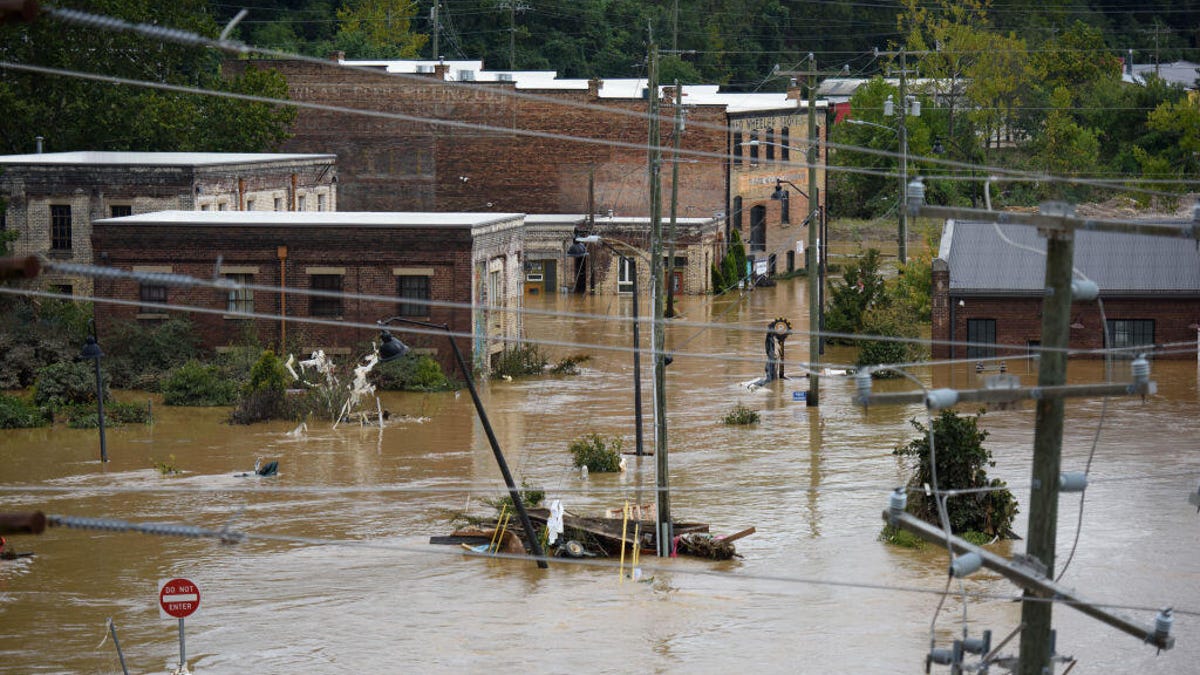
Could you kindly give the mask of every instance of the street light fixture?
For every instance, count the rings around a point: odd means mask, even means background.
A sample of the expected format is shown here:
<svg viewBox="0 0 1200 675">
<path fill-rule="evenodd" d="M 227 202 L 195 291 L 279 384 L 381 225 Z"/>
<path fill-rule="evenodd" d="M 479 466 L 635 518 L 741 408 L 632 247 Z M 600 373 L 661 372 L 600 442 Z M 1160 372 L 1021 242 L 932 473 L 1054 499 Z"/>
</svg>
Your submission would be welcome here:
<svg viewBox="0 0 1200 675">
<path fill-rule="evenodd" d="M 519 491 L 513 479 L 483 405 L 472 379 L 471 373 L 459 348 L 448 324 L 438 324 L 395 316 L 377 322 L 381 329 L 379 352 L 381 362 L 388 362 L 402 357 L 410 351 L 408 347 L 383 327 L 395 322 L 445 331 L 457 363 L 463 376 L 477 413 L 505 482 L 523 528 L 529 541 L 532 555 L 536 558 L 538 567 L 544 569 L 548 567 L 537 534 L 533 528 Z"/>
<path fill-rule="evenodd" d="M 94 319 L 89 319 L 88 323 L 91 329 L 91 334 L 87 338 L 78 358 L 82 360 L 93 360 L 95 373 L 97 406 L 98 412 L 98 421 L 101 461 L 108 462 L 105 431 L 105 418 L 103 402 L 104 397 L 103 392 L 100 360 L 103 354 L 95 335 L 95 324 Z"/>
<path fill-rule="evenodd" d="M 808 251 L 806 255 L 806 267 L 809 271 L 809 326 L 810 330 L 809 351 L 809 389 L 806 399 L 806 406 L 811 407 L 819 406 L 819 371 L 821 332 L 823 325 L 823 306 L 822 292 L 823 288 L 822 257 L 818 246 L 816 232 L 825 218 L 821 217 L 820 222 L 813 222 L 813 216 L 819 216 L 819 207 L 812 198 L 790 181 L 777 178 L 776 187 L 770 198 L 780 200 L 787 198 L 783 186 L 787 185 L 806 198 L 810 204 L 810 213 L 808 233 Z"/>
<path fill-rule="evenodd" d="M 635 261 L 631 267 L 632 299 L 632 327 L 634 382 L 635 436 L 636 456 L 644 455 L 643 419 L 641 385 L 639 315 L 638 310 L 639 296 L 637 265 Z M 574 258 L 582 258 L 588 255 L 586 243 L 598 243 L 614 253 L 620 255 L 614 246 L 596 234 L 576 238 L 567 251 L 568 256 Z"/>
</svg>

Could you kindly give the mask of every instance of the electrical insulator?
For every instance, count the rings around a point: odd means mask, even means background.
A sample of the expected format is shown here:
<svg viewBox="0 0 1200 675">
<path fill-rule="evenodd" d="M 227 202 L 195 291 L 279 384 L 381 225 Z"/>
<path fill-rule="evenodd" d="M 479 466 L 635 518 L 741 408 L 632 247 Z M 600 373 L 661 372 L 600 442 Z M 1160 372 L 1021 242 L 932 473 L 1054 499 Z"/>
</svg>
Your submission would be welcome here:
<svg viewBox="0 0 1200 675">
<path fill-rule="evenodd" d="M 932 410 L 938 410 L 950 407 L 957 403 L 958 397 L 958 392 L 953 389 L 946 388 L 930 391 L 926 397 L 926 407 Z"/>
<path fill-rule="evenodd" d="M 858 401 L 860 405 L 867 406 L 872 388 L 872 374 L 868 367 L 857 370 L 854 377 L 858 396 Z"/>
<path fill-rule="evenodd" d="M 916 213 L 925 203 L 926 190 L 920 176 L 908 183 L 906 190 L 906 201 L 908 209 L 910 213 Z"/>
<path fill-rule="evenodd" d="M 895 113 L 895 109 L 893 97 L 889 94 L 887 98 L 884 103 L 883 114 L 889 117 L 893 116 Z"/>
<path fill-rule="evenodd" d="M 961 578 L 970 575 L 982 567 L 982 559 L 979 554 L 973 552 L 969 552 L 957 556 L 952 562 L 949 569 L 949 573 L 956 578 Z"/>
<path fill-rule="evenodd" d="M 988 653 L 991 649 L 991 630 L 983 630 L 981 638 L 964 638 L 961 642 L 963 652 L 981 655 Z"/>
<path fill-rule="evenodd" d="M 910 97 L 909 114 L 915 117 L 920 117 L 921 113 L 921 102 L 917 99 L 913 97 Z"/>
<path fill-rule="evenodd" d="M 1170 636 L 1171 631 L 1173 624 L 1172 608 L 1168 607 L 1160 611 L 1155 620 L 1155 639 L 1160 642 Z"/>
<path fill-rule="evenodd" d="M 953 649 L 941 648 L 930 649 L 926 659 L 926 673 L 930 673 L 930 664 L 947 665 L 955 664 L 956 661 Z"/>
<path fill-rule="evenodd" d="M 1150 371 L 1150 365 L 1144 354 L 1140 354 L 1131 362 L 1131 369 L 1134 383 L 1139 389 L 1144 387 L 1148 384 Z"/>
<path fill-rule="evenodd" d="M 1088 301 L 1095 300 L 1099 294 L 1099 289 L 1097 284 L 1090 280 L 1073 280 L 1071 283 L 1072 299 L 1075 301 Z"/>
<path fill-rule="evenodd" d="M 1059 488 L 1060 492 L 1083 492 L 1086 488 L 1088 484 L 1087 474 L 1084 472 L 1061 472 L 1059 479 Z"/>
</svg>

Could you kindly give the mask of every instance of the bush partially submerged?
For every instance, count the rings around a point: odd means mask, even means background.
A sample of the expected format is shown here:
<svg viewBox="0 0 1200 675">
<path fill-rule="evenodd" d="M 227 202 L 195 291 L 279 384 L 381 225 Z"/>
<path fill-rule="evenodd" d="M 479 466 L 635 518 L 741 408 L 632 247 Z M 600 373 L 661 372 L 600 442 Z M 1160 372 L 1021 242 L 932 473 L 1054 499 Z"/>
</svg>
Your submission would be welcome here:
<svg viewBox="0 0 1200 675">
<path fill-rule="evenodd" d="M 539 348 L 536 344 L 522 344 L 507 348 L 499 355 L 497 362 L 492 371 L 493 377 L 505 377 L 516 378 L 542 374 L 545 370 L 548 363 L 548 358 Z"/>
<path fill-rule="evenodd" d="M 237 387 L 235 381 L 223 375 L 220 368 L 215 365 L 205 365 L 194 359 L 170 372 L 162 385 L 163 399 L 164 405 L 177 406 L 231 406 L 237 397 Z"/>
<path fill-rule="evenodd" d="M 243 385 L 235 408 L 230 417 L 230 423 L 247 424 L 276 419 L 291 419 L 295 416 L 286 399 L 286 389 L 289 376 L 281 360 L 270 350 L 264 350 L 251 370 L 249 380 Z"/>
<path fill-rule="evenodd" d="M 616 437 L 604 437 L 596 433 L 592 433 L 577 439 L 570 444 L 569 450 L 572 454 L 575 467 L 587 466 L 589 472 L 616 472 L 620 470 L 620 466 L 622 443 L 621 439 Z"/>
<path fill-rule="evenodd" d="M 438 362 L 429 355 L 410 353 L 399 359 L 378 364 L 371 374 L 372 381 L 379 390 L 404 391 L 448 391 L 456 388 L 455 384 L 446 376 Z"/>
<path fill-rule="evenodd" d="M 755 424 L 760 421 L 760 414 L 756 411 L 747 407 L 739 402 L 731 411 L 724 416 L 722 420 L 725 425 L 746 425 Z"/>
<path fill-rule="evenodd" d="M 146 424 L 151 422 L 150 410 L 148 406 L 134 403 L 127 403 L 107 400 L 104 407 L 106 427 L 120 426 L 124 424 Z M 60 409 L 59 415 L 65 417 L 68 427 L 80 429 L 97 428 L 99 420 L 97 407 L 93 404 L 81 404 Z"/>
<path fill-rule="evenodd" d="M 551 374 L 562 375 L 579 375 L 579 364 L 590 360 L 590 356 L 585 354 L 577 354 L 565 357 L 557 362 L 550 370 Z"/>
<path fill-rule="evenodd" d="M 50 421 L 49 417 L 40 409 L 21 397 L 0 393 L 0 429 L 29 428 L 48 425 Z"/>
<path fill-rule="evenodd" d="M 78 404 L 96 404 L 96 381 L 93 361 L 63 361 L 43 367 L 39 370 L 34 390 L 33 401 L 35 405 L 46 408 L 52 411 Z M 110 398 L 108 390 L 108 378 L 102 372 L 102 386 L 106 402 Z"/>
<path fill-rule="evenodd" d="M 171 370 L 184 364 L 196 351 L 198 342 L 194 328 L 190 320 L 179 316 L 158 323 L 124 322 L 116 324 L 109 335 L 104 336 L 105 369 L 111 377 L 112 384 L 119 389 L 135 389 L 158 391 L 165 375 Z"/>
</svg>

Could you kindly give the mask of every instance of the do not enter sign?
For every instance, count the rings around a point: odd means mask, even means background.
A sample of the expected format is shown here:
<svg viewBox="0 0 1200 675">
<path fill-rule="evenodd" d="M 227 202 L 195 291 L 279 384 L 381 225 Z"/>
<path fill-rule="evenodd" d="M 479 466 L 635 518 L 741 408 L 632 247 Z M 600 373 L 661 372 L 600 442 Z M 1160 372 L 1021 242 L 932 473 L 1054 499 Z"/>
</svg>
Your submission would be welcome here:
<svg viewBox="0 0 1200 675">
<path fill-rule="evenodd" d="M 164 618 L 185 618 L 193 614 L 198 608 L 200 604 L 200 592 L 198 587 L 191 581 L 185 578 L 175 578 L 170 580 L 160 583 L 159 597 L 160 613 Z"/>
</svg>

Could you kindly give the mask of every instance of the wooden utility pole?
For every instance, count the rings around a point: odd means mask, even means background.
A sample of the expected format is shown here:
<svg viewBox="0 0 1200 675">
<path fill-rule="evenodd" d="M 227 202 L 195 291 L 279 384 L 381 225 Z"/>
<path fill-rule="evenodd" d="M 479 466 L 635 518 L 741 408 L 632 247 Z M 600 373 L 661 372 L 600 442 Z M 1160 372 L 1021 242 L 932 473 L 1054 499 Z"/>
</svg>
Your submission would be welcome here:
<svg viewBox="0 0 1200 675">
<path fill-rule="evenodd" d="M 432 34 L 432 60 L 440 60 L 439 45 L 440 27 L 438 13 L 438 2 L 435 1 L 430 10 Z"/>
<path fill-rule="evenodd" d="M 652 353 L 654 360 L 654 410 L 657 501 L 657 526 L 656 539 L 658 556 L 670 556 L 673 539 L 670 511 L 667 435 L 665 395 L 665 376 L 662 293 L 663 285 L 661 199 L 661 162 L 658 75 L 658 47 L 652 40 L 649 50 L 648 85 L 649 121 L 648 143 L 649 147 L 648 168 L 651 237 L 650 260 L 651 276 Z"/>
<path fill-rule="evenodd" d="M 1032 479 L 1026 554 L 1044 564 L 1046 577 L 1053 578 L 1058 508 L 1058 495 L 1065 406 L 1063 397 L 1049 397 L 1038 401 L 1036 408 Z M 1040 387 L 1063 385 L 1066 380 L 1066 350 L 1069 342 L 1069 333 L 1074 234 L 1073 230 L 1047 231 L 1047 252 L 1045 272 L 1046 295 L 1043 302 L 1042 345 L 1050 349 L 1041 353 L 1038 381 Z M 1020 674 L 1037 675 L 1051 672 L 1051 603 L 1026 600 L 1023 604 L 1020 649 Z"/>
<path fill-rule="evenodd" d="M 674 100 L 675 104 L 673 134 L 672 181 L 670 209 L 670 220 L 668 232 L 668 247 L 666 270 L 666 301 L 665 318 L 675 318 L 674 300 L 675 241 L 677 230 L 677 211 L 681 134 L 683 129 L 682 120 L 682 94 L 679 82 L 676 78 L 674 82 Z"/>
<path fill-rule="evenodd" d="M 898 212 L 898 261 L 903 265 L 907 260 L 907 243 L 908 231 L 905 198 L 907 186 L 907 131 L 906 126 L 907 104 L 907 57 L 927 55 L 933 52 L 926 51 L 908 51 L 902 47 L 896 52 L 875 51 L 875 56 L 896 56 L 900 62 L 899 77 L 899 99 L 897 103 L 899 149 L 900 155 L 899 161 Z"/>
<path fill-rule="evenodd" d="M 808 147 L 806 154 L 809 210 L 806 264 L 809 298 L 809 385 L 806 401 L 808 407 L 819 407 L 819 376 L 821 315 L 822 311 L 819 267 L 820 263 L 820 251 L 817 237 L 820 220 L 820 208 L 816 166 L 819 158 L 818 141 L 816 126 L 816 70 L 815 57 L 809 53 L 809 91 L 807 117 Z"/>
</svg>

